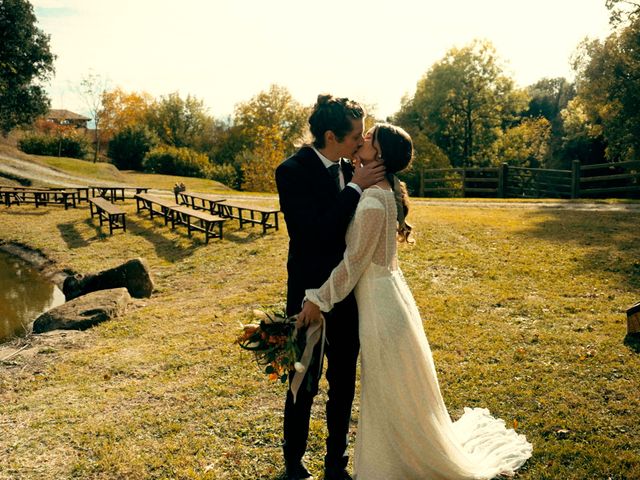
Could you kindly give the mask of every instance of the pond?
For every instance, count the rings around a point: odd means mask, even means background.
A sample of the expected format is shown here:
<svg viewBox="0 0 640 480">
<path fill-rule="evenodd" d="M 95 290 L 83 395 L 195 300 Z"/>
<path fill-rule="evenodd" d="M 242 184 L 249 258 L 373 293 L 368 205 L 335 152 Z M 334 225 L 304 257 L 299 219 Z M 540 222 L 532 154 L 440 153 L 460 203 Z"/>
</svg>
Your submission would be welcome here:
<svg viewBox="0 0 640 480">
<path fill-rule="evenodd" d="M 0 250 L 0 343 L 16 336 L 24 335 L 29 330 L 31 323 L 42 313 L 56 306 L 63 304 L 65 300 L 63 293 L 56 285 L 42 276 L 38 270 L 22 259 Z"/>
</svg>

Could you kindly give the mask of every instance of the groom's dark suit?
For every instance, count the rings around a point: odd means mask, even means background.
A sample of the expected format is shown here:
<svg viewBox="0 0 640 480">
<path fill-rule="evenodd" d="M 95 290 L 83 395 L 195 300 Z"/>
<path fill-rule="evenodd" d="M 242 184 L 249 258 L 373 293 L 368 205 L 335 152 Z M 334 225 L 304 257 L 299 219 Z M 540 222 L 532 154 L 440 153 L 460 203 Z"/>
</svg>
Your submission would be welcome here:
<svg viewBox="0 0 640 480">
<path fill-rule="evenodd" d="M 348 224 L 355 211 L 360 195 L 358 191 L 349 186 L 340 191 L 322 161 L 311 147 L 304 147 L 283 162 L 276 170 L 276 179 L 281 207 L 289 234 L 287 314 L 292 315 L 300 312 L 306 289 L 320 287 L 328 278 L 332 270 L 341 261 L 345 248 L 345 235 Z M 359 347 L 357 306 L 352 292 L 343 302 L 336 304 L 333 310 L 325 315 L 327 327 L 327 378 L 329 385 L 327 408 L 327 419 L 328 431 L 326 465 L 343 468 L 348 460 L 345 454 L 352 405 L 355 389 L 355 374 Z M 311 392 L 306 387 L 307 381 L 303 382 L 294 405 L 290 390 L 287 394 L 284 419 L 284 453 L 286 462 L 298 462 L 306 450 L 311 406 L 318 387 L 317 369 L 321 359 L 316 358 L 315 368 L 311 368 L 307 375 L 313 375 Z M 354 172 L 349 162 L 341 161 L 345 184 L 349 182 Z"/>
</svg>

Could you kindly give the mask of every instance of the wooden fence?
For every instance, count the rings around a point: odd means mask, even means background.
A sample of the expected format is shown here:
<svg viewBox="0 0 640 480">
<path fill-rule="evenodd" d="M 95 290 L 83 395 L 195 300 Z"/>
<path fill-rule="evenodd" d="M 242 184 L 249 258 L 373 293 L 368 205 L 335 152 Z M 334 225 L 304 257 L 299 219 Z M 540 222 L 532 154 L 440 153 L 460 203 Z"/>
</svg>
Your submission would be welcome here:
<svg viewBox="0 0 640 480">
<path fill-rule="evenodd" d="M 573 161 L 572 170 L 563 170 L 515 167 L 503 164 L 499 167 L 479 168 L 481 167 L 438 169 L 424 170 L 421 174 L 420 183 L 422 192 L 415 192 L 424 197 L 479 197 L 502 198 L 596 198 L 614 197 L 640 198 L 640 161 L 632 161 L 581 166 L 578 161 Z"/>
</svg>

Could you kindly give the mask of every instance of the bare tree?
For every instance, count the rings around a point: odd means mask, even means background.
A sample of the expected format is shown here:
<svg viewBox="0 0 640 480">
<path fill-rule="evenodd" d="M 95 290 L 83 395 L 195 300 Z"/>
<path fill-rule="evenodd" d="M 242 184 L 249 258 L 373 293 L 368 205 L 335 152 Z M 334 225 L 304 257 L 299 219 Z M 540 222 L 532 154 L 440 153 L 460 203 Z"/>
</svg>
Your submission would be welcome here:
<svg viewBox="0 0 640 480">
<path fill-rule="evenodd" d="M 94 164 L 97 160 L 100 149 L 100 134 L 99 130 L 101 118 L 103 113 L 103 94 L 107 91 L 108 83 L 108 79 L 101 75 L 90 72 L 80 82 L 78 92 L 84 101 L 89 111 L 90 116 L 93 118 L 95 127 L 94 134 Z"/>
</svg>

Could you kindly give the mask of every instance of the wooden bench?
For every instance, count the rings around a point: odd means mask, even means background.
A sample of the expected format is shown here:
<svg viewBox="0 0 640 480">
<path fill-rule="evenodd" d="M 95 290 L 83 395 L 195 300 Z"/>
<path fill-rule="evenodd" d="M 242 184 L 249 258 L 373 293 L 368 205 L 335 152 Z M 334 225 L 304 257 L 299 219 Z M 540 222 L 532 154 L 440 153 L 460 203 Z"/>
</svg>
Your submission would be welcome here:
<svg viewBox="0 0 640 480">
<path fill-rule="evenodd" d="M 135 198 L 135 195 L 142 193 L 147 193 L 149 189 L 148 187 L 142 187 L 119 185 L 121 186 L 91 186 L 87 187 L 91 190 L 91 195 L 94 197 L 103 197 L 113 202 L 119 200 L 123 201 L 127 198 Z M 134 197 L 125 197 L 125 192 L 130 190 L 135 192 Z"/>
<path fill-rule="evenodd" d="M 126 213 L 122 208 L 113 204 L 107 200 L 101 197 L 95 197 L 89 199 L 90 210 L 92 219 L 96 215 L 98 215 L 101 227 L 105 221 L 108 221 L 110 234 L 112 234 L 114 229 L 123 229 L 126 233 L 126 221 L 125 217 Z"/>
<path fill-rule="evenodd" d="M 1 187 L 0 194 L 3 198 L 4 204 L 8 207 L 14 204 L 18 205 L 24 203 L 31 203 L 35 204 L 36 208 L 42 205 L 56 204 L 60 205 L 64 205 L 66 211 L 71 206 L 75 208 L 76 204 L 77 191 L 54 188 L 49 189 L 45 187 L 38 188 L 18 187 Z"/>
<path fill-rule="evenodd" d="M 9 207 L 13 204 L 19 204 L 20 202 L 19 190 L 17 191 L 13 189 L 6 187 L 0 187 L 0 197 L 2 198 L 2 202 L 5 206 Z"/>
<path fill-rule="evenodd" d="M 217 204 L 227 199 L 221 196 L 192 192 L 180 191 L 182 192 L 175 192 L 176 203 L 191 206 L 191 208 L 196 209 L 208 210 L 213 215 L 217 214 Z"/>
<path fill-rule="evenodd" d="M 191 236 L 191 230 L 197 230 L 205 233 L 205 241 L 207 245 L 210 238 L 218 238 L 222 239 L 223 233 L 223 224 L 227 219 L 207 213 L 201 210 L 195 210 L 186 206 L 177 206 L 171 208 L 172 216 L 171 214 L 172 229 L 177 224 L 187 225 L 188 235 Z M 192 223 L 193 219 L 197 220 L 197 223 Z M 214 232 L 217 226 L 218 232 Z"/>
<path fill-rule="evenodd" d="M 89 187 L 70 187 L 66 190 L 71 191 L 75 191 L 77 195 L 77 197 L 78 203 L 89 200 Z"/>
<path fill-rule="evenodd" d="M 262 225 L 264 234 L 269 229 L 273 229 L 278 230 L 279 226 L 278 214 L 280 210 L 276 208 L 253 206 L 249 206 L 232 203 L 225 201 L 218 204 L 218 214 L 223 217 L 237 219 L 241 229 L 245 223 L 253 225 Z M 247 217 L 247 211 L 250 216 Z"/>
<path fill-rule="evenodd" d="M 0 196 L 3 196 L 4 191 L 22 191 L 26 192 L 31 191 L 52 191 L 50 192 L 61 191 L 74 192 L 78 203 L 84 201 L 88 201 L 89 197 L 89 187 L 39 187 L 17 186 L 13 186 L 11 187 L 0 187 Z"/>
<path fill-rule="evenodd" d="M 143 210 L 149 210 L 151 219 L 153 219 L 154 214 L 162 215 L 166 226 L 173 215 L 171 209 L 178 206 L 174 201 L 165 197 L 143 193 L 139 193 L 134 196 L 136 203 L 137 212 L 139 213 Z M 154 206 L 159 207 L 159 210 L 154 210 Z"/>
<path fill-rule="evenodd" d="M 135 197 L 137 205 L 137 209 L 138 213 L 145 209 L 149 210 L 151 218 L 156 214 L 162 215 L 165 221 L 165 226 L 170 220 L 172 229 L 177 225 L 186 225 L 190 237 L 193 230 L 201 231 L 205 233 L 205 240 L 208 245 L 209 238 L 222 238 L 223 232 L 223 223 L 227 220 L 217 215 L 213 215 L 201 210 L 196 210 L 184 205 L 179 205 L 172 200 L 165 197 L 147 194 L 137 194 Z"/>
</svg>

